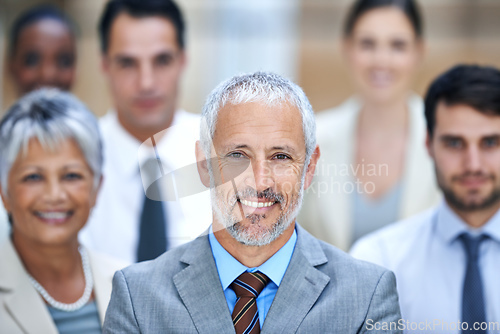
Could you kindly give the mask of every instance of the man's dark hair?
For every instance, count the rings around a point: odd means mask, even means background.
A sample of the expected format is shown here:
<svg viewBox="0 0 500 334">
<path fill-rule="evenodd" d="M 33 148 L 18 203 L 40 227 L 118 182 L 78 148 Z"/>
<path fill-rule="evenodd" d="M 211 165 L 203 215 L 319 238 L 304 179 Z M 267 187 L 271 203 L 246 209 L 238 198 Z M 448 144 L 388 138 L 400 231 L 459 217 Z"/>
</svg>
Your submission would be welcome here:
<svg viewBox="0 0 500 334">
<path fill-rule="evenodd" d="M 185 27 L 182 13 L 176 3 L 170 0 L 110 0 L 107 4 L 101 17 L 98 27 L 100 42 L 101 52 L 106 53 L 108 49 L 111 28 L 114 21 L 122 12 L 136 18 L 150 17 L 151 16 L 162 17 L 170 21 L 174 26 L 176 30 L 176 38 L 179 46 L 182 50 L 185 44 L 184 35 Z"/>
<path fill-rule="evenodd" d="M 75 37 L 77 30 L 76 26 L 67 15 L 66 15 L 58 8 L 52 5 L 42 4 L 31 8 L 21 14 L 14 22 L 10 31 L 9 52 L 10 56 L 14 56 L 21 32 L 27 27 L 42 20 L 49 19 L 55 20 L 65 25 L 72 36 Z"/>
<path fill-rule="evenodd" d="M 464 104 L 484 114 L 500 116 L 500 70 L 492 67 L 473 65 L 457 65 L 446 72 L 433 81 L 428 90 L 425 97 L 425 114 L 428 133 L 432 137 L 435 128 L 436 118 L 436 108 L 439 103 L 442 102 L 449 106 Z"/>
</svg>

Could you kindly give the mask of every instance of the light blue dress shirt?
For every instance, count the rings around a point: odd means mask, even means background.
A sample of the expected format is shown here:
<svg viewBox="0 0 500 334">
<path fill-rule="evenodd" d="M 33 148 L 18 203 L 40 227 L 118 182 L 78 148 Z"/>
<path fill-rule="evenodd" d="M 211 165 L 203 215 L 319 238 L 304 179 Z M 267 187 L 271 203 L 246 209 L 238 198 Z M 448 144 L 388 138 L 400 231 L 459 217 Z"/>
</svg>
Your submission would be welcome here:
<svg viewBox="0 0 500 334">
<path fill-rule="evenodd" d="M 269 259 L 259 267 L 251 268 L 246 267 L 237 260 L 223 248 L 213 234 L 212 226 L 210 227 L 209 236 L 209 241 L 216 265 L 221 284 L 223 289 L 230 313 L 232 314 L 237 298 L 235 293 L 230 286 L 233 281 L 240 275 L 246 271 L 251 272 L 259 271 L 268 277 L 271 280 L 258 296 L 256 300 L 259 316 L 260 327 L 262 328 L 264 321 L 291 259 L 297 239 L 297 235 L 295 230 L 290 238 L 284 246 Z"/>
<path fill-rule="evenodd" d="M 426 327 L 418 328 L 423 333 L 436 333 L 459 334 L 460 330 L 455 327 L 461 319 L 462 294 L 467 258 L 463 244 L 458 238 L 464 231 L 475 235 L 483 233 L 490 237 L 482 242 L 479 251 L 479 265 L 482 278 L 487 322 L 498 322 L 488 333 L 500 333 L 500 210 L 485 225 L 478 229 L 471 229 L 444 201 L 440 206 L 392 225 L 359 240 L 350 251 L 352 256 L 384 266 L 393 271 L 396 276 L 402 316 L 405 321 Z M 406 330 L 406 333 L 416 333 L 420 331 Z M 430 327 L 433 322 L 437 323 L 434 327 Z"/>
</svg>

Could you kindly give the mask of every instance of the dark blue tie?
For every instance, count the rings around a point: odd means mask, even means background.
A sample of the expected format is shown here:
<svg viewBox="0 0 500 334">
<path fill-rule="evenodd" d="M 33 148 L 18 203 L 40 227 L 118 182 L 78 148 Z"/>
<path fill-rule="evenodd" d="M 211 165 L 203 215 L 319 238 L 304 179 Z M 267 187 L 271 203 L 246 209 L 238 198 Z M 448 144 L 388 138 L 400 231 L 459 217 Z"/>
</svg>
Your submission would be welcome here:
<svg viewBox="0 0 500 334">
<path fill-rule="evenodd" d="M 137 262 L 154 259 L 161 254 L 166 251 L 167 247 L 166 234 L 166 220 L 162 201 L 156 201 L 145 196 L 142 213 L 141 212 L 139 235 L 139 241 L 137 251 Z"/>
<path fill-rule="evenodd" d="M 479 266 L 479 249 L 481 242 L 485 240 L 488 236 L 482 235 L 474 237 L 467 233 L 463 233 L 460 237 L 467 255 L 467 262 L 463 289 L 462 304 L 462 322 L 467 323 L 469 330 L 463 330 L 462 333 L 486 333 L 486 330 L 481 330 L 478 326 L 486 322 L 485 308 L 483 288 Z M 476 326 L 476 330 L 473 329 L 474 323 L 478 323 Z"/>
</svg>

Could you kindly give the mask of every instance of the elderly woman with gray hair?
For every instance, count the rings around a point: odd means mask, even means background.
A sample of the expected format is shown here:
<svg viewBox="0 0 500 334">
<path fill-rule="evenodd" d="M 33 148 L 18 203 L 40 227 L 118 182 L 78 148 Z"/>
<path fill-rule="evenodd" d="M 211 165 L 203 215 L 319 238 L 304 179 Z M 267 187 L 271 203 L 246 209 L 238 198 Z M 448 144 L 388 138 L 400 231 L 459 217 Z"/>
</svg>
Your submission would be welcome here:
<svg viewBox="0 0 500 334">
<path fill-rule="evenodd" d="M 96 119 L 83 104 L 70 94 L 53 89 L 42 89 L 26 95 L 10 108 L 0 124 L 0 190 L 3 203 L 8 213 L 11 226 L 10 238 L 0 245 L 0 333 L 101 333 L 101 327 L 111 292 L 111 284 L 114 271 L 124 266 L 112 260 L 92 253 L 78 244 L 78 233 L 85 224 L 94 205 L 102 177 L 102 145 Z"/>
</svg>

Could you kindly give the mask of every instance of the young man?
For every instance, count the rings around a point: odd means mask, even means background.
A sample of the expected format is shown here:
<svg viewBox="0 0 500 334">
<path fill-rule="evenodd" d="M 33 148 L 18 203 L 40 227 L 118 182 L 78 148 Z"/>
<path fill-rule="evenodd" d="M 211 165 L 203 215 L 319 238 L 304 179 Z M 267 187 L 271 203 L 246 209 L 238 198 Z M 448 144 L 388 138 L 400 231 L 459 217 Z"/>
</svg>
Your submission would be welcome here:
<svg viewBox="0 0 500 334">
<path fill-rule="evenodd" d="M 116 273 L 113 284 L 113 295 L 107 312 L 104 333 L 235 333 L 307 333 L 382 333 L 374 328 L 381 322 L 397 322 L 400 316 L 393 273 L 376 266 L 355 260 L 339 250 L 314 238 L 294 222 L 302 204 L 303 190 L 311 184 L 320 149 L 316 146 L 314 113 L 303 91 L 293 83 L 276 75 L 265 73 L 256 73 L 232 78 L 217 87 L 208 98 L 202 114 L 203 127 L 200 141 L 197 145 L 198 168 L 203 184 L 211 188 L 213 215 L 213 222 L 208 235 L 204 235 L 189 243 L 166 253 L 154 261 L 137 264 Z M 396 330 L 384 330 L 383 333 L 401 333 Z"/>
<path fill-rule="evenodd" d="M 430 155 L 434 161 L 438 184 L 444 195 L 444 201 L 439 207 L 390 226 L 360 240 L 351 251 L 353 256 L 379 264 L 395 272 L 399 292 L 402 315 L 408 332 L 443 333 L 477 333 L 500 333 L 500 287 L 497 280 L 500 275 L 500 212 L 500 71 L 494 68 L 462 65 L 453 68 L 436 79 L 430 87 L 425 100 L 425 109 L 428 132 L 426 144 Z"/>
<path fill-rule="evenodd" d="M 179 83 L 186 64 L 183 17 L 177 5 L 172 1 L 144 0 L 113 0 L 107 3 L 99 25 L 103 70 L 108 80 L 115 107 L 100 120 L 105 148 L 104 182 L 96 207 L 86 228 L 80 237 L 87 246 L 131 262 L 152 259 L 166 250 L 193 239 L 206 229 L 210 222 L 209 192 L 189 196 L 172 201 L 159 201 L 160 198 L 144 195 L 150 184 L 144 174 L 149 159 L 157 162 L 156 169 L 166 174 L 195 163 L 196 159 L 192 152 L 199 133 L 199 117 L 177 109 Z M 202 186 L 196 173 L 191 180 Z M 197 204 L 197 210 L 192 209 L 193 202 Z M 153 176 L 153 181 L 159 177 Z"/>
</svg>

